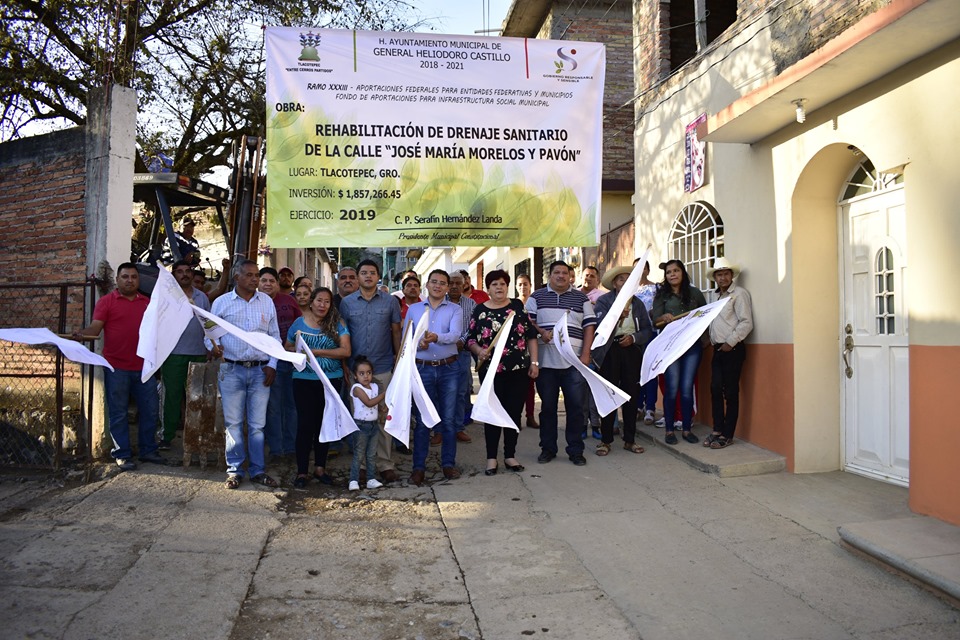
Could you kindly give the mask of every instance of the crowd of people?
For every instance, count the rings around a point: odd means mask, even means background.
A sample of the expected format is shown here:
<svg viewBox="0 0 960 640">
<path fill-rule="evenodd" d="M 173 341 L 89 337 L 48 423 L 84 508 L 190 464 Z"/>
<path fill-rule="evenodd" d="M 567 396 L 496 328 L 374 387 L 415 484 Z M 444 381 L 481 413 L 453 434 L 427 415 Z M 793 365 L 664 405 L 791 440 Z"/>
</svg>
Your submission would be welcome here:
<svg viewBox="0 0 960 640">
<path fill-rule="evenodd" d="M 620 313 L 608 340 L 594 348 L 595 329 L 610 314 L 635 265 L 614 267 L 603 273 L 593 265 L 582 269 L 582 287 L 574 286 L 575 271 L 562 260 L 548 265 L 546 285 L 533 291 L 531 276 L 521 273 L 514 282 L 504 269 L 485 273 L 483 291 L 472 285 L 468 272 L 434 269 L 422 280 L 416 272 L 403 273 L 400 290 L 391 295 L 383 289 L 379 264 L 370 259 L 339 270 L 336 293 L 288 269 L 259 268 L 253 260 L 240 260 L 230 268 L 234 289 L 207 292 L 196 285 L 194 267 L 188 259 L 173 263 L 172 274 L 190 302 L 246 331 L 264 333 L 294 352 L 301 337 L 351 412 L 359 429 L 348 437 L 353 453 L 348 489 L 374 489 L 399 480 L 394 453 L 412 454 L 411 484 L 423 485 L 430 446 L 440 446 L 440 471 L 447 480 L 458 479 L 457 446 L 473 441 L 465 429 L 471 422 L 474 369 L 482 382 L 493 375 L 493 392 L 517 429 L 485 424 L 486 476 L 498 474 L 501 449 L 504 469 L 515 473 L 525 469 L 515 455 L 525 412 L 526 428 L 539 429 L 539 463 L 547 464 L 559 455 L 559 400 L 562 392 L 565 410 L 564 452 L 572 463 L 583 467 L 589 435 L 598 439 L 595 455 L 608 456 L 619 433 L 625 452 L 644 453 L 636 438 L 638 421 L 664 427 L 666 444 L 700 442 L 692 431 L 696 374 L 705 348 L 712 349 L 711 386 L 713 429 L 701 444 L 716 450 L 733 444 L 739 411 L 739 381 L 746 354 L 745 340 L 753 326 L 750 294 L 734 282 L 741 269 L 726 258 L 717 258 L 707 273 L 717 287 L 707 293 L 711 299 L 730 298 L 707 332 L 660 375 L 663 418 L 655 422 L 658 380 L 639 385 L 644 350 L 661 328 L 707 303 L 707 297 L 691 283 L 685 265 L 678 259 L 661 264 L 664 278 L 659 284 L 649 281 L 650 264 L 644 264 L 640 284 Z M 326 469 L 330 445 L 319 440 L 325 405 L 324 383 L 309 366 L 301 372 L 228 333 L 216 343 L 206 340 L 199 321 L 192 321 L 159 371 L 165 389 L 162 413 L 158 403 L 158 376 L 141 381 L 143 362 L 136 354 L 139 329 L 149 299 L 140 292 L 137 266 L 126 262 L 117 269 L 117 289 L 97 301 L 92 323 L 76 337 L 104 337 L 103 354 L 115 369 L 104 373 L 113 458 L 122 470 L 136 469 L 126 412 L 131 398 L 138 405 L 138 461 L 165 464 L 161 451 L 169 448 L 183 419 L 184 389 L 189 363 L 221 359 L 218 377 L 226 437 L 227 488 L 236 489 L 244 479 L 273 488 L 281 484 L 267 473 L 268 456 L 292 456 L 297 464 L 292 486 L 303 489 L 311 479 L 328 485 L 335 482 Z M 410 448 L 385 432 L 385 398 L 403 336 L 426 315 L 426 329 L 416 346 L 415 366 L 440 420 L 430 428 L 414 406 Z M 553 330 L 565 316 L 569 343 L 580 362 L 631 396 L 618 410 L 600 417 L 584 377 L 561 353 Z M 494 345 L 509 323 L 500 354 L 493 354 Z M 534 414 L 535 392 L 541 400 L 539 416 Z"/>
</svg>

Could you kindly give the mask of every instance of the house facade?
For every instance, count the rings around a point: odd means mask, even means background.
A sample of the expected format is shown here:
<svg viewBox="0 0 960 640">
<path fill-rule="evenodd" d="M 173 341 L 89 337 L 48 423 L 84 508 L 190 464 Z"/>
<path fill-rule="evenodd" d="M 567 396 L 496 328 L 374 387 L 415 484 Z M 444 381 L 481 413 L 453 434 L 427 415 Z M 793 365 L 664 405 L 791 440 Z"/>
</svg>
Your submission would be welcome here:
<svg viewBox="0 0 960 640">
<path fill-rule="evenodd" d="M 951 459 L 960 444 L 953 398 L 960 387 L 960 287 L 952 283 L 960 265 L 960 218 L 953 189 L 960 124 L 954 114 L 960 102 L 960 5 L 951 0 L 716 0 L 635 1 L 633 5 L 635 92 L 635 247 L 637 255 L 652 241 L 654 273 L 660 259 L 682 258 L 699 287 L 710 288 L 704 272 L 719 255 L 741 264 L 740 283 L 752 292 L 755 316 L 742 387 L 740 437 L 786 456 L 789 470 L 799 473 L 841 469 L 909 487 L 911 509 L 960 525 L 960 467 Z M 708 390 L 699 399 L 708 407 Z"/>
</svg>

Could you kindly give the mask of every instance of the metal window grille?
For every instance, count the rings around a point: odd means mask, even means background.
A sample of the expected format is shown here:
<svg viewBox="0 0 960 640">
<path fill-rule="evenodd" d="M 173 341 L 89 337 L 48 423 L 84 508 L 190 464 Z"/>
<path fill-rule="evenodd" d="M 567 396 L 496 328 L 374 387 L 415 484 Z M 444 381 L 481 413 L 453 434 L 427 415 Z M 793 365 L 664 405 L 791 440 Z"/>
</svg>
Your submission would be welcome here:
<svg viewBox="0 0 960 640">
<path fill-rule="evenodd" d="M 691 283 L 703 291 L 711 288 L 710 282 L 706 276 L 706 270 L 712 265 L 714 260 L 724 255 L 723 237 L 724 233 L 722 220 L 718 212 L 710 205 L 704 202 L 696 202 L 685 207 L 679 212 L 671 228 L 669 241 L 670 257 L 681 260 L 687 269 Z"/>
<path fill-rule="evenodd" d="M 894 283 L 895 282 L 893 253 L 889 248 L 885 247 L 878 251 L 875 261 L 875 291 L 877 335 L 892 335 L 896 333 L 896 323 Z"/>
</svg>

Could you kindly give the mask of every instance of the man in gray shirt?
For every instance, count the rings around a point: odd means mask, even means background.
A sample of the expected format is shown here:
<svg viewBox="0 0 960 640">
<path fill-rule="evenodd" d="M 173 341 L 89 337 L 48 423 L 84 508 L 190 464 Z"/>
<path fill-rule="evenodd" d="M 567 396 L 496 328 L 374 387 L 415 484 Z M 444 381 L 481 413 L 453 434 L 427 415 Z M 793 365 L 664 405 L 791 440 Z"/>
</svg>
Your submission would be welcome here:
<svg viewBox="0 0 960 640">
<path fill-rule="evenodd" d="M 190 321 L 170 355 L 162 365 L 160 371 L 164 386 L 163 421 L 163 437 L 159 446 L 159 450 L 169 450 L 171 441 L 175 438 L 177 430 L 181 423 L 183 406 L 185 398 L 185 386 L 190 362 L 205 362 L 208 358 L 208 352 L 204 344 L 204 334 L 203 325 L 195 318 Z M 185 259 L 174 262 L 172 274 L 192 304 L 207 311 L 212 307 L 206 293 L 193 287 L 194 272 L 191 263 Z"/>
<path fill-rule="evenodd" d="M 351 371 L 357 355 L 364 355 L 371 363 L 381 389 L 386 389 L 392 377 L 395 355 L 400 350 L 400 307 L 396 298 L 379 290 L 380 269 L 373 260 L 362 260 L 357 267 L 359 290 L 343 298 L 339 309 L 350 331 L 352 355 L 349 362 Z M 400 480 L 392 458 L 393 438 L 383 430 L 384 416 L 380 413 L 380 440 L 378 448 L 377 465 L 383 482 L 387 483 Z M 344 375 L 347 388 L 352 384 L 352 377 L 348 370 Z M 374 475 L 370 470 L 369 477 Z"/>
</svg>

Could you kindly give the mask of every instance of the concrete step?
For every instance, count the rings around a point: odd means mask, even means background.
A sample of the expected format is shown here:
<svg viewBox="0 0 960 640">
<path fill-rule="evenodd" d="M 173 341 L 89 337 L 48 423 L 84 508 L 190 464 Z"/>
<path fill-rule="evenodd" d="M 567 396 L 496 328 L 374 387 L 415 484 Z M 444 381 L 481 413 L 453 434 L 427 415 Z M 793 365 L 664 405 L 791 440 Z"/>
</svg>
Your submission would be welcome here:
<svg viewBox="0 0 960 640">
<path fill-rule="evenodd" d="M 665 430 L 654 426 L 642 424 L 642 414 L 637 429 L 637 439 L 643 444 L 652 444 L 701 471 L 723 477 L 734 477 L 758 475 L 781 472 L 786 469 L 785 457 L 736 438 L 733 444 L 721 450 L 714 450 L 702 446 L 703 439 L 712 432 L 708 426 L 693 424 L 692 432 L 701 440 L 696 445 L 685 442 L 677 431 L 678 445 L 667 445 L 664 441 Z"/>
<path fill-rule="evenodd" d="M 960 527 L 926 516 L 911 517 L 844 524 L 837 528 L 840 538 L 846 545 L 874 560 L 903 573 L 952 601 L 955 606 L 960 606 Z"/>
</svg>

